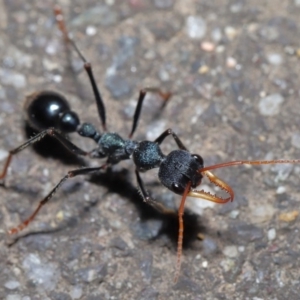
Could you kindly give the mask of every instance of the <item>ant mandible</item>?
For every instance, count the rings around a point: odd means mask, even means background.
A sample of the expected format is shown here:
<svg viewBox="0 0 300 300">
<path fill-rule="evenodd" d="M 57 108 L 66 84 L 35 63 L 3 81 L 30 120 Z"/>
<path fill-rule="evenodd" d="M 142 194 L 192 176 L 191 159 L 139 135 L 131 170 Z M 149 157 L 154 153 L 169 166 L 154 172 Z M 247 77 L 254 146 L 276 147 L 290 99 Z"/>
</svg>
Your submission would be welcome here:
<svg viewBox="0 0 300 300">
<path fill-rule="evenodd" d="M 234 199 L 234 193 L 231 187 L 212 173 L 211 170 L 238 165 L 261 165 L 265 164 L 300 163 L 300 159 L 290 160 L 260 160 L 254 161 L 242 160 L 227 162 L 206 167 L 200 155 L 190 153 L 176 134 L 170 129 L 165 130 L 162 134 L 153 141 L 136 141 L 132 139 L 134 133 L 137 127 L 143 103 L 147 92 L 157 92 L 166 102 L 170 97 L 171 93 L 164 93 L 158 89 L 141 89 L 133 118 L 132 128 L 128 139 L 123 139 L 119 134 L 107 131 L 105 107 L 94 77 L 91 65 L 80 52 L 72 38 L 68 35 L 60 6 L 55 6 L 54 10 L 57 23 L 67 44 L 71 45 L 83 62 L 85 71 L 88 75 L 94 94 L 99 115 L 104 133 L 99 133 L 91 123 L 81 123 L 76 113 L 72 111 L 66 99 L 61 95 L 52 91 L 44 91 L 35 93 L 28 97 L 25 106 L 27 120 L 31 127 L 39 131 L 39 133 L 17 148 L 10 150 L 2 172 L 0 176 L 0 180 L 4 179 L 13 156 L 33 144 L 41 140 L 47 136 L 51 136 L 58 140 L 65 148 L 76 155 L 99 159 L 106 158 L 106 163 L 98 167 L 76 169 L 68 172 L 39 204 L 32 214 L 22 223 L 8 231 L 9 235 L 17 234 L 29 225 L 44 205 L 48 202 L 63 183 L 68 179 L 80 175 L 90 174 L 101 171 L 121 161 L 132 158 L 136 168 L 135 172 L 139 189 L 144 201 L 163 213 L 174 213 L 151 197 L 145 188 L 140 173 L 155 168 L 159 168 L 158 175 L 160 182 L 171 191 L 182 196 L 178 212 L 179 229 L 177 247 L 177 258 L 175 282 L 178 278 L 180 269 L 184 228 L 183 218 L 185 201 L 188 196 L 203 199 L 217 203 L 224 204 Z M 64 134 L 76 132 L 83 137 L 96 141 L 97 147 L 88 152 L 81 149 L 67 139 Z M 213 183 L 227 193 L 229 197 L 223 198 L 195 188 L 200 184 L 204 175 Z M 171 134 L 179 149 L 171 151 L 168 155 L 164 155 L 160 148 L 161 143 Z"/>
</svg>

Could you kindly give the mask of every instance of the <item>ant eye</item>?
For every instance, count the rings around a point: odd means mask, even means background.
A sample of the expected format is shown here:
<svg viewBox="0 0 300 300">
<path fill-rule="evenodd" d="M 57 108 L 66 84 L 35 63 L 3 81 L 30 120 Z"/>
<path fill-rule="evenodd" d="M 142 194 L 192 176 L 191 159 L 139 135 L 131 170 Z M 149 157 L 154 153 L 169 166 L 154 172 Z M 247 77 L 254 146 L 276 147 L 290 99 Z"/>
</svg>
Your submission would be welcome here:
<svg viewBox="0 0 300 300">
<path fill-rule="evenodd" d="M 202 157 L 197 154 L 192 154 L 192 156 L 199 164 L 203 166 L 204 162 Z"/>
<path fill-rule="evenodd" d="M 181 194 L 179 195 L 183 194 L 184 190 L 184 189 L 177 184 L 176 183 L 172 183 L 172 191 L 177 194 Z"/>
</svg>

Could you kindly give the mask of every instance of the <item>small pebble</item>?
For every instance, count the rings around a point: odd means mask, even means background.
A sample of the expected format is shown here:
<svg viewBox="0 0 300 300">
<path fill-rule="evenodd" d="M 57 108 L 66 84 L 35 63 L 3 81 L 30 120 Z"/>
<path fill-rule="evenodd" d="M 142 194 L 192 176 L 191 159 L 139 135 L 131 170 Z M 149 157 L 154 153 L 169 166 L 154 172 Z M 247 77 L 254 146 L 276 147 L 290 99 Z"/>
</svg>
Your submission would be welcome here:
<svg viewBox="0 0 300 300">
<path fill-rule="evenodd" d="M 215 49 L 215 45 L 213 43 L 206 41 L 205 41 L 201 43 L 201 49 L 207 52 L 211 52 Z"/>
<path fill-rule="evenodd" d="M 280 111 L 280 107 L 283 102 L 284 102 L 284 98 L 279 94 L 273 94 L 261 99 L 259 103 L 259 111 L 261 115 L 268 116 L 272 116 L 277 115 Z"/>
<path fill-rule="evenodd" d="M 222 251 L 225 256 L 232 258 L 234 258 L 238 256 L 238 251 L 236 246 L 232 245 L 231 246 L 227 246 L 222 250 L 224 251 Z"/>
<path fill-rule="evenodd" d="M 202 263 L 202 267 L 205 268 L 209 267 L 208 266 L 208 262 L 207 261 L 203 261 Z"/>
<path fill-rule="evenodd" d="M 262 204 L 258 206 L 254 206 L 251 212 L 252 215 L 255 222 L 266 222 L 270 220 L 273 216 L 275 212 L 275 210 L 273 206 L 266 203 L 267 204 Z"/>
<path fill-rule="evenodd" d="M 239 246 L 238 249 L 239 252 L 244 252 L 245 250 L 245 246 Z"/>
<path fill-rule="evenodd" d="M 227 37 L 229 40 L 233 40 L 236 37 L 238 32 L 237 31 L 234 27 L 230 26 L 227 26 L 225 29 L 225 33 Z"/>
<path fill-rule="evenodd" d="M 90 36 L 94 36 L 97 32 L 97 31 L 96 27 L 92 26 L 88 26 L 86 29 L 86 34 Z"/>
<path fill-rule="evenodd" d="M 276 230 L 274 228 L 270 228 L 272 229 L 269 229 L 267 234 L 269 242 L 270 241 L 271 241 L 275 239 L 276 237 Z"/>
<path fill-rule="evenodd" d="M 9 281 L 8 281 L 4 284 L 5 288 L 12 290 L 13 290 L 19 287 L 20 285 L 21 284 L 17 281 L 15 280 L 11 280 Z"/>
<path fill-rule="evenodd" d="M 295 53 L 295 49 L 294 48 L 290 46 L 286 46 L 284 49 L 285 53 L 289 55 L 294 55 Z"/>
<path fill-rule="evenodd" d="M 295 211 L 286 212 L 279 215 L 279 220 L 285 222 L 291 222 L 295 220 L 298 216 L 299 215 L 299 211 L 293 210 Z"/>
<path fill-rule="evenodd" d="M 276 66 L 281 65 L 283 61 L 283 59 L 281 55 L 277 53 L 272 53 L 268 55 L 267 58 L 269 63 Z"/>
<path fill-rule="evenodd" d="M 214 42 L 217 43 L 221 41 L 222 37 L 222 33 L 220 29 L 221 28 L 215 28 L 211 33 L 211 37 Z"/>
<path fill-rule="evenodd" d="M 237 61 L 232 57 L 228 57 L 226 61 L 226 66 L 229 68 L 233 68 L 237 65 Z"/>
<path fill-rule="evenodd" d="M 238 211 L 240 210 L 232 210 L 229 215 L 231 217 L 229 218 L 236 219 L 237 218 L 240 212 Z"/>
<path fill-rule="evenodd" d="M 283 186 L 279 186 L 276 191 L 276 194 L 282 194 L 286 192 L 286 188 Z"/>
<path fill-rule="evenodd" d="M 210 70 L 208 66 L 204 65 L 200 67 L 198 71 L 199 74 L 205 74 Z"/>
<path fill-rule="evenodd" d="M 204 37 L 206 33 L 206 22 L 201 17 L 197 16 L 189 16 L 186 21 L 186 31 L 189 37 L 193 39 L 200 39 Z"/>
</svg>

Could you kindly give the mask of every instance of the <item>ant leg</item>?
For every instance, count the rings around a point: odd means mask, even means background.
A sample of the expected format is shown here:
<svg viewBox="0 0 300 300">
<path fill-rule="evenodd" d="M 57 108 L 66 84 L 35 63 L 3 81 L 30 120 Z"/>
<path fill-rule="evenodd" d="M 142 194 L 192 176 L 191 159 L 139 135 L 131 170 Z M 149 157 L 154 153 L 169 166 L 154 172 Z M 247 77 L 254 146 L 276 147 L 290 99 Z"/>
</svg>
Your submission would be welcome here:
<svg viewBox="0 0 300 300">
<path fill-rule="evenodd" d="M 91 63 L 87 61 L 83 55 L 78 48 L 74 41 L 69 35 L 66 28 L 66 24 L 65 24 L 62 10 L 60 6 L 59 5 L 55 5 L 54 9 L 54 13 L 56 17 L 56 21 L 59 29 L 62 33 L 64 37 L 66 43 L 70 43 L 82 61 L 84 65 L 84 68 L 88 76 L 92 87 L 96 102 L 99 116 L 102 124 L 103 130 L 106 131 L 106 113 L 104 103 L 96 83 L 93 72 Z"/>
<path fill-rule="evenodd" d="M 231 187 L 212 173 L 208 171 L 203 171 L 203 172 L 208 178 L 211 182 L 218 186 L 223 190 L 229 195 L 229 197 L 224 199 L 224 198 L 211 194 L 202 190 L 201 191 L 193 190 L 189 191 L 188 196 L 193 197 L 200 198 L 217 203 L 222 204 L 224 204 L 230 201 L 232 202 L 234 198 L 234 193 Z"/>
<path fill-rule="evenodd" d="M 102 166 L 94 168 L 90 168 L 78 169 L 67 172 L 69 173 L 63 177 L 58 183 L 43 200 L 40 201 L 39 204 L 33 213 L 24 221 L 16 227 L 10 229 L 8 232 L 11 235 L 19 233 L 21 231 L 29 225 L 34 219 L 42 207 L 52 198 L 55 193 L 63 183 L 65 181 L 70 178 L 72 178 L 79 175 L 84 175 L 93 173 L 98 171 L 107 167 L 107 164 L 102 165 Z"/>
<path fill-rule="evenodd" d="M 143 198 L 144 202 L 148 204 L 158 211 L 164 214 L 175 214 L 175 211 L 167 208 L 161 203 L 151 198 L 151 197 L 144 187 L 144 184 L 142 180 L 138 171 L 137 170 L 135 171 L 138 184 L 141 194 Z"/>
<path fill-rule="evenodd" d="M 154 142 L 158 143 L 160 145 L 164 140 L 167 136 L 172 135 L 172 136 L 176 143 L 179 149 L 183 150 L 187 150 L 187 149 L 179 138 L 173 131 L 173 130 L 169 128 L 165 131 L 157 138 L 156 138 Z"/>
<path fill-rule="evenodd" d="M 149 92 L 150 92 L 159 94 L 164 101 L 161 108 L 162 109 L 164 108 L 171 96 L 171 93 L 167 92 L 166 93 L 162 92 L 159 88 L 145 88 L 141 90 L 140 91 L 139 96 L 136 108 L 133 119 L 132 129 L 130 134 L 129 137 L 131 139 L 137 127 L 142 107 L 143 102 L 148 91 Z"/>
<path fill-rule="evenodd" d="M 8 168 L 11 162 L 13 155 L 14 155 L 23 150 L 29 146 L 39 141 L 45 137 L 46 135 L 51 136 L 55 138 L 71 152 L 77 155 L 85 156 L 89 155 L 89 153 L 79 148 L 74 144 L 72 143 L 62 135 L 55 129 L 54 128 L 50 128 L 48 129 L 43 131 L 36 135 L 20 146 L 16 148 L 9 151 L 9 155 L 5 163 L 3 171 L 0 174 L 0 180 L 4 179 L 7 173 Z"/>
<path fill-rule="evenodd" d="M 181 264 L 182 248 L 183 244 L 184 226 L 183 217 L 184 211 L 184 207 L 187 196 L 189 196 L 190 189 L 191 185 L 191 182 L 188 182 L 183 194 L 178 212 L 179 226 L 178 236 L 177 251 L 177 258 L 176 271 L 174 280 L 175 284 L 178 280 L 179 275 L 180 271 Z"/>
</svg>

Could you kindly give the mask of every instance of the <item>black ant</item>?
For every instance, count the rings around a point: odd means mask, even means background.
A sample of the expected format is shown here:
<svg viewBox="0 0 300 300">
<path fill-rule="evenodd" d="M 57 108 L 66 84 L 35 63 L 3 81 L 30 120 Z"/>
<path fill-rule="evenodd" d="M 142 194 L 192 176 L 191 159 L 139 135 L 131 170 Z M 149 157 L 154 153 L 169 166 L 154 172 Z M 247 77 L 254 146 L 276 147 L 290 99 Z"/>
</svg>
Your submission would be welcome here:
<svg viewBox="0 0 300 300">
<path fill-rule="evenodd" d="M 91 123 L 81 123 L 76 113 L 71 110 L 66 99 L 58 93 L 51 91 L 44 91 L 36 93 L 27 98 L 25 107 L 27 115 L 27 120 L 32 127 L 40 131 L 39 133 L 17 148 L 10 150 L 2 172 L 0 176 L 0 180 L 4 179 L 13 156 L 22 150 L 48 136 L 52 136 L 71 152 L 77 155 L 101 159 L 106 157 L 106 162 L 98 167 L 77 169 L 68 172 L 39 204 L 31 216 L 17 226 L 8 231 L 9 235 L 19 233 L 33 220 L 39 211 L 52 197 L 65 180 L 76 176 L 90 174 L 101 171 L 123 160 L 132 159 L 136 168 L 135 172 L 139 188 L 144 201 L 163 213 L 174 213 L 150 197 L 139 174 L 154 168 L 159 168 L 158 175 L 160 182 L 171 191 L 182 196 L 181 202 L 178 211 L 179 226 L 177 252 L 177 263 L 175 281 L 178 279 L 181 262 L 183 234 L 184 230 L 183 218 L 185 201 L 188 196 L 203 199 L 217 203 L 224 204 L 234 199 L 234 193 L 230 186 L 213 174 L 210 170 L 239 165 L 260 165 L 265 164 L 300 163 L 300 159 L 292 160 L 265 160 L 251 161 L 245 160 L 233 161 L 205 167 L 202 157 L 197 154 L 190 153 L 176 134 L 170 129 L 165 130 L 162 134 L 153 141 L 136 141 L 131 139 L 137 127 L 144 99 L 147 92 L 157 92 L 166 102 L 172 94 L 162 92 L 158 89 L 144 89 L 140 91 L 138 100 L 133 119 L 132 128 L 128 139 L 124 139 L 117 133 L 107 132 L 105 107 L 94 78 L 91 64 L 87 62 L 72 39 L 68 35 L 60 6 L 55 6 L 55 13 L 57 22 L 66 42 L 72 46 L 84 63 L 84 68 L 90 79 L 104 133 L 99 133 Z M 96 142 L 97 147 L 91 151 L 85 151 L 79 148 L 67 139 L 64 134 L 68 134 L 76 131 L 80 136 L 92 139 Z M 213 183 L 222 189 L 229 195 L 226 199 L 201 190 L 195 190 L 200 184 L 204 175 Z M 160 148 L 161 143 L 171 134 L 179 149 L 171 151 L 168 155 L 164 155 Z"/>
</svg>

